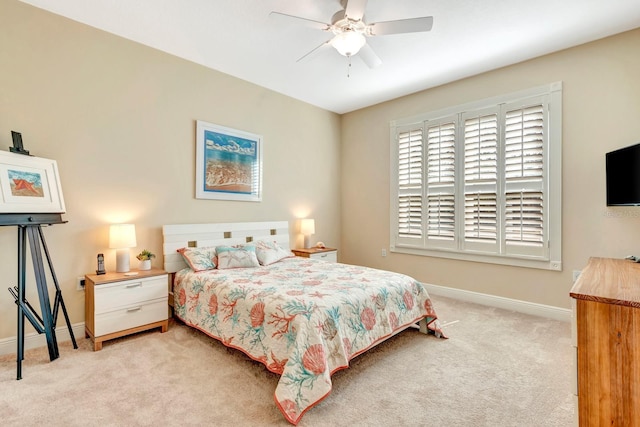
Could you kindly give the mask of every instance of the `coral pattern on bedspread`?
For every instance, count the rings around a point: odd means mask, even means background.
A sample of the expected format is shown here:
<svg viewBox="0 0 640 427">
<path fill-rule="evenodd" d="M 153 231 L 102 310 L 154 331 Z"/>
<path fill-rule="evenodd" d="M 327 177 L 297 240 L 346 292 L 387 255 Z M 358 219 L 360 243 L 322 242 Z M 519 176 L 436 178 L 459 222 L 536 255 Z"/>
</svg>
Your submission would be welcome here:
<svg viewBox="0 0 640 427">
<path fill-rule="evenodd" d="M 381 270 L 304 258 L 288 258 L 268 266 L 195 272 L 187 268 L 177 273 L 174 286 L 176 315 L 186 323 L 221 341 L 228 346 L 240 349 L 252 358 L 261 362 L 271 371 L 281 375 L 274 397 L 278 406 L 287 420 L 296 425 L 305 411 L 328 395 L 331 390 L 331 374 L 337 370 L 348 367 L 349 360 L 401 328 L 426 317 L 430 329 L 440 334 L 437 317 L 426 289 L 421 283 L 408 276 Z"/>
</svg>

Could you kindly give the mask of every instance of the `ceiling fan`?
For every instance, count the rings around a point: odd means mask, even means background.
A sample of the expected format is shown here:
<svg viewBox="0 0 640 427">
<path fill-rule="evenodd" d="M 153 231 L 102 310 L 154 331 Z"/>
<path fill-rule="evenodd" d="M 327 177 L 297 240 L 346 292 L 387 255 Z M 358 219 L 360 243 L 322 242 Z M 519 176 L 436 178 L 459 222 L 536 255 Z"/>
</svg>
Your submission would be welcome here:
<svg viewBox="0 0 640 427">
<path fill-rule="evenodd" d="M 287 19 L 294 19 L 305 24 L 310 27 L 333 33 L 333 37 L 312 50 L 297 60 L 298 62 L 326 47 L 332 46 L 343 56 L 350 57 L 358 54 L 365 64 L 371 68 L 381 65 L 382 61 L 366 41 L 366 37 L 417 32 L 426 32 L 431 30 L 433 25 L 433 16 L 379 22 L 367 24 L 364 20 L 364 16 L 367 0 L 341 0 L 342 9 L 334 14 L 330 24 L 306 18 L 273 11 L 270 15 Z"/>
</svg>

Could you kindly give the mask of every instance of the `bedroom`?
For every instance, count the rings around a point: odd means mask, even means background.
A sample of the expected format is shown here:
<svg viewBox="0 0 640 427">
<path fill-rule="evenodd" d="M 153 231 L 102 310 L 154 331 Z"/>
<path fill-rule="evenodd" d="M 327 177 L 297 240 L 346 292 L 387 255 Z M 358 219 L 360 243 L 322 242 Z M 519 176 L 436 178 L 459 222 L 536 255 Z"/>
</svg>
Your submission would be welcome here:
<svg viewBox="0 0 640 427">
<path fill-rule="evenodd" d="M 84 294 L 75 290 L 75 278 L 95 269 L 95 254 L 105 252 L 107 270 L 115 268 L 115 255 L 107 248 L 108 223 L 135 221 L 139 246 L 160 253 L 162 225 L 173 223 L 251 221 L 314 216 L 316 223 L 316 239 L 338 247 L 340 261 L 405 272 L 426 283 L 551 307 L 568 319 L 572 271 L 582 269 L 590 256 L 621 257 L 639 252 L 640 220 L 635 208 L 606 208 L 604 201 L 604 153 L 640 141 L 640 84 L 638 80 L 640 33 L 637 29 L 350 113 L 339 115 L 52 14 L 12 0 L 0 4 L 0 61 L 2 93 L 0 97 L 0 146 L 9 147 L 11 129 L 22 132 L 26 148 L 40 156 L 57 160 L 63 182 L 69 223 L 45 230 L 73 325 L 84 321 Z M 563 81 L 563 270 L 559 272 L 393 254 L 381 258 L 379 250 L 389 245 L 387 200 L 378 195 L 389 188 L 388 168 L 388 120 L 519 90 L 556 81 Z M 210 202 L 193 198 L 194 120 L 204 120 L 264 135 L 265 142 L 264 196 L 262 203 Z M 10 353 L 15 350 L 15 306 L 8 294 L 0 299 L 0 339 Z M 15 230 L 3 228 L 0 232 L 2 260 L 1 277 L 15 278 Z"/>
</svg>

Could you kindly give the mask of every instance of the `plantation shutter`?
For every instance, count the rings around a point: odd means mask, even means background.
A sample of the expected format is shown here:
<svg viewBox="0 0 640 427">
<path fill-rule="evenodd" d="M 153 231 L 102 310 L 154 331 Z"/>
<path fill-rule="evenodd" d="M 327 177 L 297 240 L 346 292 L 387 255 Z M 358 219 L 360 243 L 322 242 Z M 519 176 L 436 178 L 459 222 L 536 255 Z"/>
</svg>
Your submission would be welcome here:
<svg viewBox="0 0 640 427">
<path fill-rule="evenodd" d="M 473 250 L 487 251 L 495 253 L 498 247 L 498 227 L 499 221 L 498 198 L 498 113 L 496 107 L 471 114 L 463 114 L 464 129 L 463 133 L 464 157 L 464 247 Z"/>
<path fill-rule="evenodd" d="M 547 253 L 547 228 L 545 174 L 545 142 L 546 114 L 543 102 L 541 102 L 522 106 L 509 105 L 505 113 L 504 147 L 505 165 L 505 242 L 507 254 L 516 254 L 542 256 Z"/>
<path fill-rule="evenodd" d="M 427 216 L 426 233 L 427 240 L 432 241 L 432 246 L 445 247 L 454 247 L 456 234 L 455 209 L 455 152 L 457 119 L 451 118 L 428 122 L 426 126 L 426 144 L 427 178 L 426 189 L 427 207 L 426 212 Z"/>
<path fill-rule="evenodd" d="M 560 82 L 546 86 L 391 122 L 391 187 L 390 212 L 392 225 L 390 249 L 395 252 L 557 270 L 561 269 L 561 238 L 562 88 Z"/>
<path fill-rule="evenodd" d="M 423 238 L 423 205 L 422 201 L 423 193 L 424 160 L 423 149 L 423 127 L 414 127 L 399 131 L 397 135 L 398 153 L 398 213 L 398 228 L 397 235 L 399 239 L 417 240 Z"/>
</svg>

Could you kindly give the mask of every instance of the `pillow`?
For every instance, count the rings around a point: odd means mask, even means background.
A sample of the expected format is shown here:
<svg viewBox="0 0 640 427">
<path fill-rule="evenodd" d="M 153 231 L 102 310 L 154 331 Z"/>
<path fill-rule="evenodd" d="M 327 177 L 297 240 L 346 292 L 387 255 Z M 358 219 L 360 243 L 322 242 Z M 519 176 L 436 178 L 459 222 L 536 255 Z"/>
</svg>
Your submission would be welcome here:
<svg viewBox="0 0 640 427">
<path fill-rule="evenodd" d="M 216 251 L 218 259 L 218 269 L 244 268 L 253 267 L 259 267 L 260 265 L 256 256 L 256 248 L 252 245 L 244 245 L 240 246 L 236 246 L 232 247 L 228 246 L 220 246 L 216 247 Z"/>
<path fill-rule="evenodd" d="M 295 256 L 292 252 L 287 250 L 280 246 L 274 241 L 259 241 L 255 244 L 257 258 L 260 264 L 264 266 L 272 264 L 285 258 L 293 257 Z"/>
<path fill-rule="evenodd" d="M 201 271 L 215 269 L 216 267 L 216 247 L 203 247 L 199 248 L 182 248 L 177 250 L 183 257 L 186 263 L 196 272 Z"/>
</svg>

